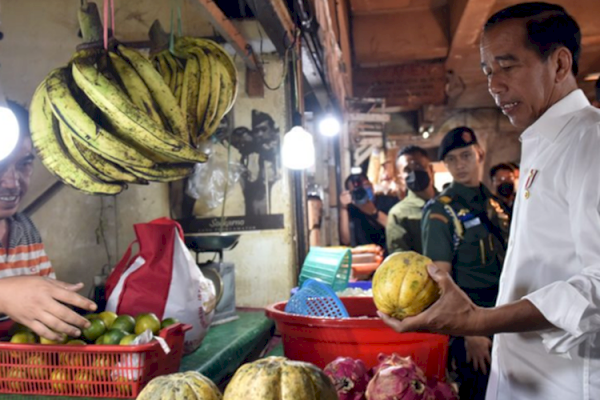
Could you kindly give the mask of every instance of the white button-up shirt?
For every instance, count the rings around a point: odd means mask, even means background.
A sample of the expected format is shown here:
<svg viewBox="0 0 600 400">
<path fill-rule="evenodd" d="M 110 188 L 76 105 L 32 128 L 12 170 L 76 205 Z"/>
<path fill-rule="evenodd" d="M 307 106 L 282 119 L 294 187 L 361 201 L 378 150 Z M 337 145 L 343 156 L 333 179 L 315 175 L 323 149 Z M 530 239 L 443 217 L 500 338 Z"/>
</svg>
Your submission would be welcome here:
<svg viewBox="0 0 600 400">
<path fill-rule="evenodd" d="M 492 400 L 600 400 L 600 275 L 600 110 L 592 107 L 581 90 L 576 90 L 554 105 L 522 134 L 521 174 L 507 254 L 502 273 L 497 304 L 501 305 L 525 298 L 532 302 L 556 328 L 541 332 L 496 335 L 492 355 L 492 367 L 486 399 Z"/>
</svg>

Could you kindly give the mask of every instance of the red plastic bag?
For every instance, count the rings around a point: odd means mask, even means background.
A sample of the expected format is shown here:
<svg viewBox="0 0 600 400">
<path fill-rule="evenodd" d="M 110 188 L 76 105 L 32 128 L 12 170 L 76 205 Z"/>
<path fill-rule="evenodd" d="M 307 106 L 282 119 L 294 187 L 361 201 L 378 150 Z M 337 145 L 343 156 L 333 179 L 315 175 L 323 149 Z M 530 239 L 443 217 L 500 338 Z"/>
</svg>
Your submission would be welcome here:
<svg viewBox="0 0 600 400">
<path fill-rule="evenodd" d="M 178 223 L 168 218 L 162 218 L 147 223 L 134 225 L 137 240 L 132 243 L 109 277 L 106 284 L 107 302 L 106 309 L 121 314 L 135 315 L 145 312 L 153 312 L 161 319 L 169 317 L 177 318 L 181 322 L 192 325 L 192 329 L 186 333 L 184 352 L 189 353 L 199 347 L 207 332 L 213 317 L 216 304 L 215 288 L 212 282 L 204 277 L 183 241 L 183 232 Z M 132 246 L 139 243 L 139 252 L 132 257 Z"/>
</svg>

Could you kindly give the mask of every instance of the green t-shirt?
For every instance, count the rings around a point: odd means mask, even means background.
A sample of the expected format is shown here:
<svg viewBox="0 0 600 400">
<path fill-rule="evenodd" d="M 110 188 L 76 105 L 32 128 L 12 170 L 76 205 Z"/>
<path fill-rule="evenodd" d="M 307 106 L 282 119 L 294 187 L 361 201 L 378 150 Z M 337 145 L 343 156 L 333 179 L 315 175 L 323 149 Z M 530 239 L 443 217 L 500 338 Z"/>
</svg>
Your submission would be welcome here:
<svg viewBox="0 0 600 400">
<path fill-rule="evenodd" d="M 409 190 L 407 196 L 393 207 L 388 214 L 388 220 L 386 228 L 386 233 L 387 247 L 390 254 L 394 252 L 411 250 L 422 254 L 421 221 L 425 201 L 418 196 L 413 192 Z"/>
</svg>

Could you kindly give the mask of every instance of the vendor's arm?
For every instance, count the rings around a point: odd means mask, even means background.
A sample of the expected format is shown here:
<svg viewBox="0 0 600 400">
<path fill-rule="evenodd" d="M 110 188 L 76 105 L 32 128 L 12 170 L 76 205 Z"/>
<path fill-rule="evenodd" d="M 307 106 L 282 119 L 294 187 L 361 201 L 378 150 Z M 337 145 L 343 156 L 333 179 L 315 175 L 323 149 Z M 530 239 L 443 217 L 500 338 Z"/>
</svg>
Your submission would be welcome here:
<svg viewBox="0 0 600 400">
<path fill-rule="evenodd" d="M 352 245 L 351 244 L 350 229 L 350 219 L 349 212 L 348 208 L 352 201 L 350 191 L 345 191 L 340 194 L 340 229 L 340 244 L 348 246 Z"/>
<path fill-rule="evenodd" d="M 81 329 L 89 326 L 89 321 L 79 315 L 67 306 L 73 306 L 90 311 L 96 311 L 96 304 L 75 292 L 83 289 L 83 284 L 69 284 L 40 276 L 19 276 L 0 279 L 0 312 L 6 314 L 15 321 L 27 326 L 39 335 L 51 340 L 60 340 L 62 336 L 57 333 L 64 333 L 72 337 L 78 337 Z"/>
</svg>

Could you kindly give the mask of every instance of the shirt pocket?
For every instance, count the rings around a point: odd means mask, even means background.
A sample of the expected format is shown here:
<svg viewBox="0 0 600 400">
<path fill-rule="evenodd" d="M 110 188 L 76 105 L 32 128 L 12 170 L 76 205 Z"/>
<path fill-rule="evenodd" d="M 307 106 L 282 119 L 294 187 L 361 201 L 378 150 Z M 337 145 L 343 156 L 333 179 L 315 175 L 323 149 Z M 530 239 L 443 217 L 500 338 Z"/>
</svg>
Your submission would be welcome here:
<svg viewBox="0 0 600 400">
<path fill-rule="evenodd" d="M 475 268 L 484 265 L 489 252 L 488 239 L 489 233 L 486 227 L 481 223 L 480 223 L 465 230 L 464 237 L 462 242 L 458 249 L 458 256 L 457 263 L 464 267 L 471 267 Z"/>
</svg>

